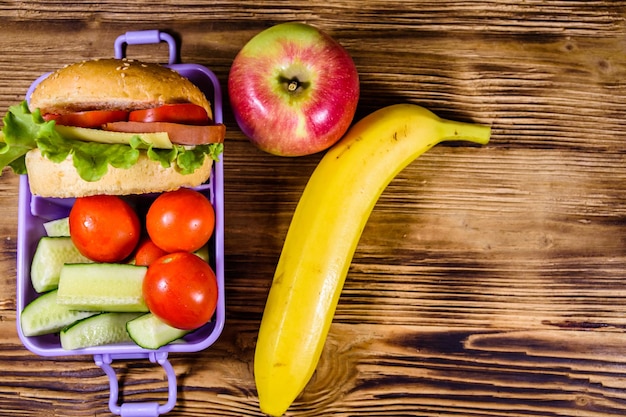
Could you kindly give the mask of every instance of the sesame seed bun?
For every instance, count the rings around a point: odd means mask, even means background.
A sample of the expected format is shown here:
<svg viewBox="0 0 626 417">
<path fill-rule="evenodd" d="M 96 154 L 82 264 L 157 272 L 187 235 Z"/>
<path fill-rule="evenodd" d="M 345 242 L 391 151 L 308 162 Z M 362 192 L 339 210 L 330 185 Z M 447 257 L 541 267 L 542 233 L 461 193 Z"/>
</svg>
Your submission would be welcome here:
<svg viewBox="0 0 626 417">
<path fill-rule="evenodd" d="M 68 65 L 54 72 L 40 83 L 31 94 L 29 107 L 32 109 L 39 108 L 43 114 L 62 114 L 79 111 L 92 110 L 132 110 L 150 108 L 165 104 L 182 103 L 192 103 L 202 106 L 212 119 L 210 103 L 199 88 L 189 80 L 173 70 L 157 64 L 127 59 L 97 59 Z"/>
</svg>

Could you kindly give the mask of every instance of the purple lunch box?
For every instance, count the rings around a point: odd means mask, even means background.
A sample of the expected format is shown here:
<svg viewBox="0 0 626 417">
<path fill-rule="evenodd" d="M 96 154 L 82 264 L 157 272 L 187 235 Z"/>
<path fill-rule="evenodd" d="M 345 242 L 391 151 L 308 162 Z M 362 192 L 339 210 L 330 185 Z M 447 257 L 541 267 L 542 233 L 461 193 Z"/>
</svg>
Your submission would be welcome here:
<svg viewBox="0 0 626 417">
<path fill-rule="evenodd" d="M 206 195 L 214 205 L 216 216 L 214 234 L 210 242 L 210 262 L 216 274 L 218 285 L 218 301 L 215 314 L 210 322 L 185 336 L 182 341 L 169 344 L 156 350 L 144 349 L 133 343 L 116 344 L 73 350 L 65 350 L 61 347 L 58 334 L 30 337 L 24 336 L 21 329 L 20 318 L 24 307 L 38 295 L 33 289 L 30 278 L 30 267 L 39 238 L 45 235 L 43 224 L 48 221 L 68 216 L 74 199 L 45 198 L 31 195 L 27 175 L 20 175 L 18 211 L 17 284 L 17 331 L 22 342 L 26 348 L 37 355 L 46 356 L 91 355 L 109 378 L 110 389 L 109 408 L 113 414 L 124 416 L 157 416 L 171 411 L 175 407 L 177 394 L 176 374 L 168 359 L 169 352 L 195 352 L 206 349 L 215 342 L 223 330 L 225 318 L 224 261 L 223 154 L 213 165 L 213 171 L 207 183 L 194 188 Z M 156 30 L 127 32 L 116 39 L 114 49 L 116 58 L 125 58 L 125 46 L 166 42 L 169 46 L 169 67 L 177 71 L 197 85 L 211 102 L 215 123 L 223 123 L 221 88 L 218 80 L 212 71 L 200 65 L 176 63 L 177 47 L 173 36 Z M 167 376 L 168 386 L 167 403 L 149 402 L 133 402 L 118 404 L 119 385 L 115 371 L 110 364 L 115 360 L 147 359 L 162 366 Z M 27 91 L 27 100 L 37 84 L 50 73 L 38 78 Z M 135 196 L 139 200 L 146 198 L 146 205 L 155 195 Z"/>
</svg>

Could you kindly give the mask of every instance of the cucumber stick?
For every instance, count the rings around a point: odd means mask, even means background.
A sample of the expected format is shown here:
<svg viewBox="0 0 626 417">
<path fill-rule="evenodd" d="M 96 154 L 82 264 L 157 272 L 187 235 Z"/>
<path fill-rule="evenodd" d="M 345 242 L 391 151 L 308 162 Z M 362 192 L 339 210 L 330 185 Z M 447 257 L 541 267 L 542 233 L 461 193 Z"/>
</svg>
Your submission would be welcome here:
<svg viewBox="0 0 626 417">
<path fill-rule="evenodd" d="M 47 236 L 52 237 L 70 237 L 69 230 L 69 217 L 64 217 L 59 219 L 48 221 L 43 224 Z"/>
<path fill-rule="evenodd" d="M 93 263 L 89 264 L 65 264 L 61 269 L 57 300 L 59 304 L 78 310 L 116 312 L 148 312 L 142 292 L 142 286 L 147 267 L 128 264 Z"/>
<path fill-rule="evenodd" d="M 42 237 L 39 241 L 33 259 L 30 272 L 32 285 L 38 293 L 46 292 L 57 288 L 59 280 L 60 272 L 64 264 L 69 263 L 86 263 L 93 262 L 81 254 L 72 242 L 70 237 Z"/>
<path fill-rule="evenodd" d="M 196 251 L 193 253 L 195 254 L 209 264 L 210 260 L 209 249 L 208 244 L 206 244 Z"/>
<path fill-rule="evenodd" d="M 65 327 L 77 321 L 98 313 L 94 312 L 78 311 L 70 309 L 57 303 L 57 291 L 53 290 L 40 296 L 28 304 L 21 313 L 20 319 L 20 323 L 22 331 L 25 336 L 37 336 L 52 333 L 56 333 L 60 331 Z"/>
<path fill-rule="evenodd" d="M 102 313 L 76 322 L 72 325 L 62 330 L 60 334 L 61 345 L 63 349 L 69 350 L 102 345 L 126 342 L 132 342 L 126 328 L 127 322 L 137 317 L 141 313 Z"/>
<path fill-rule="evenodd" d="M 131 339 L 139 346 L 148 349 L 156 349 L 182 337 L 188 333 L 188 330 L 183 330 L 170 326 L 162 321 L 152 313 L 148 313 L 134 319 L 127 323 L 127 330 Z"/>
</svg>

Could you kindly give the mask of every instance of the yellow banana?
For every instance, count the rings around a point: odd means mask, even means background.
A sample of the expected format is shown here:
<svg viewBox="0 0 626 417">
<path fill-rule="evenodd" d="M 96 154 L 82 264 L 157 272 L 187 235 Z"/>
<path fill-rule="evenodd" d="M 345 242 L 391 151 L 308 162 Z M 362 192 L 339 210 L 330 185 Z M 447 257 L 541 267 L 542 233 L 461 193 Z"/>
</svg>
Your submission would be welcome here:
<svg viewBox="0 0 626 417">
<path fill-rule="evenodd" d="M 346 276 L 363 229 L 377 200 L 390 181 L 413 160 L 439 142 L 465 140 L 485 145 L 489 140 L 491 127 L 441 119 L 425 108 L 411 104 L 397 104 L 375 111 L 358 122 L 324 156 L 310 178 L 298 204 L 288 231 L 267 300 L 258 336 L 254 361 L 255 378 L 261 411 L 274 417 L 282 415 L 305 387 L 317 366 Z"/>
</svg>

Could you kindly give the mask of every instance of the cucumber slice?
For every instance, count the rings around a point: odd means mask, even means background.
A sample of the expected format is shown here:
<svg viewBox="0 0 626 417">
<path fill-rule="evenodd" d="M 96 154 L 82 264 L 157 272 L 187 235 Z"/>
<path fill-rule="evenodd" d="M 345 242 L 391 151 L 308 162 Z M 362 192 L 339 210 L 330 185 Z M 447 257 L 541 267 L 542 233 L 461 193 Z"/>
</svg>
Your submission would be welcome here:
<svg viewBox="0 0 626 417">
<path fill-rule="evenodd" d="M 128 322 L 126 327 L 130 337 L 135 343 L 141 347 L 148 349 L 157 349 L 182 337 L 191 331 L 178 329 L 168 325 L 163 322 L 151 312 L 138 317 Z"/>
<path fill-rule="evenodd" d="M 94 346 L 126 342 L 132 341 L 126 330 L 126 326 L 127 322 L 137 317 L 141 313 L 103 313 L 79 321 L 66 328 L 61 331 L 60 336 L 61 345 L 63 349 L 70 350 Z"/>
<path fill-rule="evenodd" d="M 56 333 L 60 331 L 67 326 L 77 321 L 98 313 L 72 310 L 57 303 L 57 291 L 53 290 L 38 297 L 28 304 L 21 313 L 20 322 L 22 331 L 25 336 L 37 336 L 45 334 Z"/>
<path fill-rule="evenodd" d="M 114 312 L 148 312 L 142 292 L 142 285 L 148 267 L 127 264 L 92 263 L 90 264 L 66 264 L 62 267 L 60 275 L 57 302 L 70 308 L 78 310 Z"/>
<path fill-rule="evenodd" d="M 144 133 L 139 134 L 132 133 L 108 131 L 97 129 L 68 126 L 56 125 L 55 128 L 61 135 L 68 139 L 102 143 L 113 144 L 130 144 L 134 137 L 139 136 L 145 143 L 152 144 L 155 148 L 172 149 L 173 145 L 169 138 L 169 136 L 166 132 Z"/>
<path fill-rule="evenodd" d="M 67 263 L 88 263 L 92 261 L 81 254 L 75 246 L 69 237 L 42 237 L 39 241 L 33 259 L 30 272 L 32 285 L 38 293 L 46 292 L 57 288 L 60 274 L 63 265 Z"/>
<path fill-rule="evenodd" d="M 47 236 L 52 237 L 70 237 L 69 230 L 69 217 L 65 217 L 59 219 L 46 222 L 43 225 L 46 232 Z"/>
</svg>

